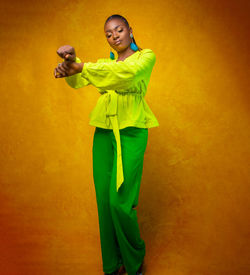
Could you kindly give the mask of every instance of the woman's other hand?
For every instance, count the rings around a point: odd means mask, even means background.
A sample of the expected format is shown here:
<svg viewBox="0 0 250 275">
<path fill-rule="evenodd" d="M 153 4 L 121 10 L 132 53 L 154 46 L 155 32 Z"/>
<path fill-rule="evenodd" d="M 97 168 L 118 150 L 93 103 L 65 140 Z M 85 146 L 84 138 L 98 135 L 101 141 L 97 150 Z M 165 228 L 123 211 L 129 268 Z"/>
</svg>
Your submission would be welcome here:
<svg viewBox="0 0 250 275">
<path fill-rule="evenodd" d="M 60 57 L 64 59 L 64 62 L 57 64 L 59 65 L 55 68 L 54 73 L 55 78 L 58 78 L 65 77 L 73 75 L 82 71 L 82 63 L 76 63 L 76 55 L 75 50 L 72 46 L 68 45 L 64 45 L 66 46 L 61 46 L 57 51 L 57 53 Z"/>
</svg>

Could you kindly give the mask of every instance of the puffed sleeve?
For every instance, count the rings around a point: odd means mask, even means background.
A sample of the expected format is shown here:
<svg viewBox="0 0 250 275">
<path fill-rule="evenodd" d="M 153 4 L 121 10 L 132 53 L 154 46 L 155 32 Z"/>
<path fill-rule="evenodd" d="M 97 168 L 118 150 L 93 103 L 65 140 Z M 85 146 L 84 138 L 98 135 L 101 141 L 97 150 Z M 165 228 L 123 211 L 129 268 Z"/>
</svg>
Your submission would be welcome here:
<svg viewBox="0 0 250 275">
<path fill-rule="evenodd" d="M 144 51 L 140 53 L 140 55 L 137 59 L 131 58 L 127 58 L 123 61 L 113 62 L 98 62 L 94 63 L 92 62 L 88 62 L 84 63 L 83 69 L 81 73 L 81 77 L 96 87 L 101 89 L 120 90 L 129 89 L 134 84 L 150 75 L 156 60 L 156 57 L 154 53 L 151 49 L 144 49 Z"/>
<path fill-rule="evenodd" d="M 81 73 L 79 73 L 66 77 L 65 78 L 66 81 L 69 86 L 75 89 L 77 89 L 81 88 L 90 84 L 90 83 L 87 79 L 82 77 Z M 81 62 L 80 58 L 76 57 L 76 63 L 81 63 Z"/>
</svg>

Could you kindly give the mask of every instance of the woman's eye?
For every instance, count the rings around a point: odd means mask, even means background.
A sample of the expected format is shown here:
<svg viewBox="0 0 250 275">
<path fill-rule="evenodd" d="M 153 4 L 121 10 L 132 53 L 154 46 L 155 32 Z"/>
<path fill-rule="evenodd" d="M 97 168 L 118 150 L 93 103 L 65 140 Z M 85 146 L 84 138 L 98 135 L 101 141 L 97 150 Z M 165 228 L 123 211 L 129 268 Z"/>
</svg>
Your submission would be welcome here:
<svg viewBox="0 0 250 275">
<path fill-rule="evenodd" d="M 122 32 L 124 30 L 122 29 L 120 30 L 118 30 L 118 32 Z M 107 38 L 111 37 L 111 35 L 108 35 Z"/>
</svg>

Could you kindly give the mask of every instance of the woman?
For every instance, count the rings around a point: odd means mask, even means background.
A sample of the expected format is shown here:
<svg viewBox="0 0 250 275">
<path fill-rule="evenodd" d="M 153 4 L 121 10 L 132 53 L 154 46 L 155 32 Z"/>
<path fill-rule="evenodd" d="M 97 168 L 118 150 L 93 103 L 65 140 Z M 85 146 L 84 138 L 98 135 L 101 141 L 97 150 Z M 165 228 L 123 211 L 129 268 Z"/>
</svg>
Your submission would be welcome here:
<svg viewBox="0 0 250 275">
<path fill-rule="evenodd" d="M 138 203 L 139 192 L 143 168 L 143 162 L 148 136 L 148 128 L 157 127 L 159 123 L 144 99 L 152 70 L 156 60 L 154 52 L 150 49 L 142 49 L 137 46 L 130 27 L 126 19 L 120 15 L 116 14 L 108 17 L 104 25 L 104 30 L 108 43 L 117 53 L 119 57 L 115 58 L 114 53 L 110 50 L 110 58 L 99 58 L 96 63 L 90 62 L 82 62 L 76 55 L 73 47 L 67 45 L 59 48 L 57 52 L 60 57 L 64 58 L 64 62 L 60 63 L 54 72 L 56 78 L 65 77 L 67 84 L 73 88 L 77 89 L 91 84 L 97 88 L 101 95 L 98 100 L 96 105 L 90 115 L 90 125 L 95 126 L 92 151 L 93 155 L 93 173 L 98 211 L 103 267 L 104 274 L 122 274 L 126 271 L 128 275 L 142 274 L 145 254 L 145 242 L 141 239 L 138 225 L 136 207 Z"/>
</svg>

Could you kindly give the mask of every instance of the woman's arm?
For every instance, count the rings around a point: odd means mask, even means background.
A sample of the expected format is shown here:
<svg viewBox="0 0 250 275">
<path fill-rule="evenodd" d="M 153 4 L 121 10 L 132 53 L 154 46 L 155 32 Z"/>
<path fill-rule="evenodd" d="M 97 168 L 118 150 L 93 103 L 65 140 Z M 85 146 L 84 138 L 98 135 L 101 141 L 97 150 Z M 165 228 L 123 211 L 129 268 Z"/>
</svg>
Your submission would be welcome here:
<svg viewBox="0 0 250 275">
<path fill-rule="evenodd" d="M 82 72 L 77 76 L 79 83 L 85 84 L 90 83 L 96 87 L 102 89 L 120 90 L 124 90 L 129 88 L 137 82 L 150 76 L 151 73 L 156 60 L 154 52 L 150 49 L 145 49 L 141 56 L 137 60 L 128 58 L 123 61 L 113 62 L 95 62 L 97 63 L 89 62 L 85 62 L 83 66 Z"/>
<path fill-rule="evenodd" d="M 75 89 L 78 89 L 88 85 L 91 84 L 87 79 L 82 77 L 81 72 L 84 65 L 85 64 L 81 62 L 80 58 L 76 57 L 76 63 L 80 63 L 81 64 L 79 73 L 66 77 L 65 78 L 66 81 L 69 86 Z"/>
</svg>

